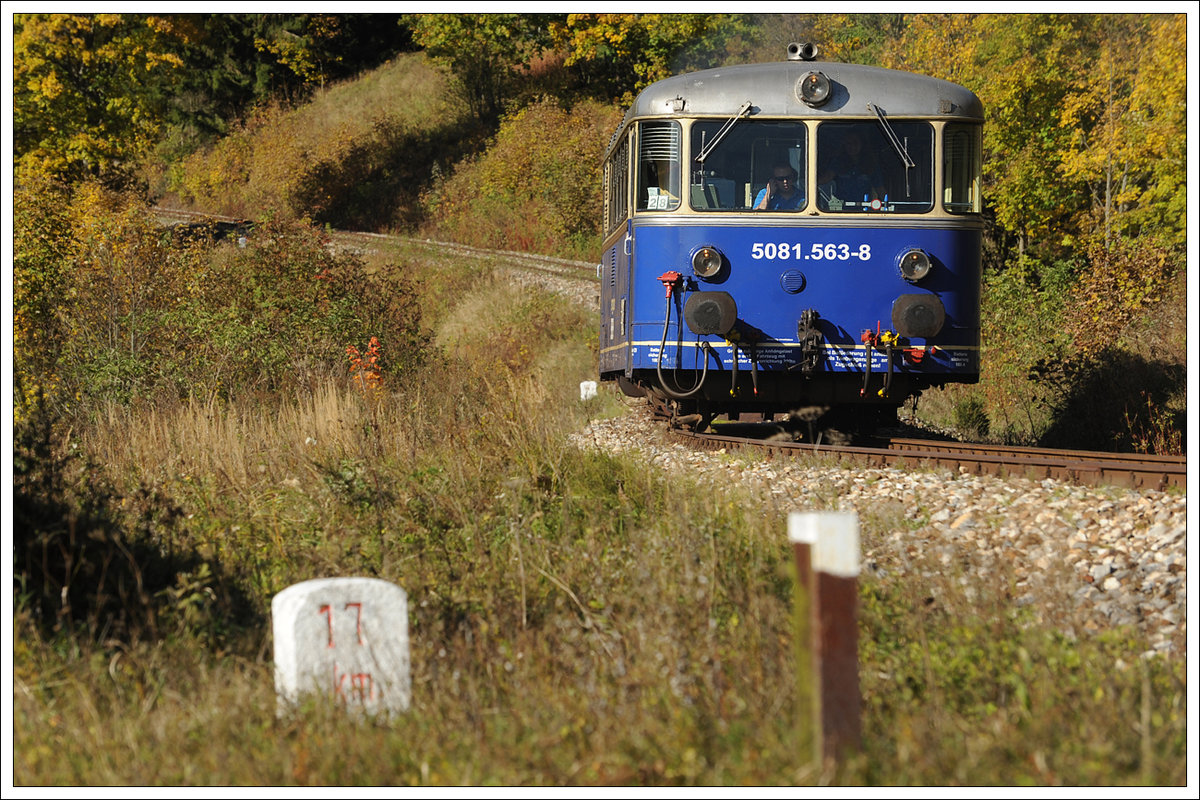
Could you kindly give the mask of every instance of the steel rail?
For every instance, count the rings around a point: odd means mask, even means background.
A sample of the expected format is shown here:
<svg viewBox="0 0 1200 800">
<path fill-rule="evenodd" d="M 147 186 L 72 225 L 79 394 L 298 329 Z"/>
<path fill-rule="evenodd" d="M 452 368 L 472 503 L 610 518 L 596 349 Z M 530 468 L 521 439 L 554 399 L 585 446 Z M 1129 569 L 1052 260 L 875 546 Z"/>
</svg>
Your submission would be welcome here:
<svg viewBox="0 0 1200 800">
<path fill-rule="evenodd" d="M 1186 488 L 1186 458 L 1182 456 L 1148 456 L 1087 451 L 1046 450 L 933 441 L 899 439 L 880 447 L 846 446 L 765 440 L 712 433 L 698 433 L 673 428 L 670 435 L 690 446 L 707 449 L 757 449 L 773 455 L 794 458 L 822 456 L 867 466 L 892 467 L 908 465 L 943 467 L 966 473 L 1028 478 L 1037 480 L 1049 478 L 1082 485 L 1106 485 L 1130 488 L 1163 490 L 1169 487 Z"/>
</svg>

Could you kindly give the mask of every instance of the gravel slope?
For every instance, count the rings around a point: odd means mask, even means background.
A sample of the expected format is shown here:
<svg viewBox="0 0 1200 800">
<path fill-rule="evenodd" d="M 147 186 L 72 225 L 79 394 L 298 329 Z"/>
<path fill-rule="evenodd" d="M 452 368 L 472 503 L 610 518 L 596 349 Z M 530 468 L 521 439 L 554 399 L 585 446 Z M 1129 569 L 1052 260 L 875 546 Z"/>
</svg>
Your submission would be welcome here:
<svg viewBox="0 0 1200 800">
<path fill-rule="evenodd" d="M 1075 486 L 1064 482 L 885 468 L 860 469 L 757 460 L 751 456 L 694 451 L 667 440 L 660 424 L 633 402 L 620 418 L 595 420 L 573 438 L 579 446 L 635 455 L 663 472 L 680 471 L 716 487 L 738 484 L 778 511 L 830 509 L 858 511 L 859 516 L 896 520 L 896 531 L 881 535 L 863 530 L 863 575 L 888 571 L 928 572 L 934 567 L 960 581 L 969 599 L 975 582 L 1010 581 L 1014 601 L 1073 635 L 1133 624 L 1147 635 L 1150 653 L 1186 654 L 1187 567 L 1187 499 L 1182 493 Z"/>
</svg>

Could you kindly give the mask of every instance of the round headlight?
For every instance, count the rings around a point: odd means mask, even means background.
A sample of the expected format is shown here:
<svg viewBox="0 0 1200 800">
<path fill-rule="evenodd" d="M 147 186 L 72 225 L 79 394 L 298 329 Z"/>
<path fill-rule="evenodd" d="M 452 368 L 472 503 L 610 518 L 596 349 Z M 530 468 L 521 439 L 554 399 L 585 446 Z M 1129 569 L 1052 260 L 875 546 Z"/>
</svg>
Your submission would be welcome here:
<svg viewBox="0 0 1200 800">
<path fill-rule="evenodd" d="M 931 262 L 928 256 L 924 251 L 917 249 L 910 249 L 901 256 L 899 262 L 899 269 L 904 279 L 911 282 L 919 281 L 928 275 L 931 269 Z"/>
<path fill-rule="evenodd" d="M 799 81 L 797 87 L 800 98 L 804 103 L 814 107 L 822 105 L 829 99 L 831 92 L 831 82 L 822 72 L 812 71 L 803 76 Z"/>
<path fill-rule="evenodd" d="M 724 260 L 721 252 L 714 247 L 704 246 L 694 252 L 692 258 L 692 266 L 696 275 L 702 278 L 710 278 L 716 275 L 720 270 Z"/>
</svg>

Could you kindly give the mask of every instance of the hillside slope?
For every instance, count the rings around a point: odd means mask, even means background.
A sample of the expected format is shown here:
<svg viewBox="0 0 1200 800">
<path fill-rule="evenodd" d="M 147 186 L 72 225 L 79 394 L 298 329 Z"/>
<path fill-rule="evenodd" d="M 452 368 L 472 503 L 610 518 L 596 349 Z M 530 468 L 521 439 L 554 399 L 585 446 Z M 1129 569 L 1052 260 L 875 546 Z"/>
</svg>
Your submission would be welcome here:
<svg viewBox="0 0 1200 800">
<path fill-rule="evenodd" d="M 291 110 L 275 105 L 260 110 L 215 146 L 194 154 L 159 179 L 164 203 L 219 214 L 255 218 L 268 213 L 307 218 L 322 224 L 366 230 L 412 227 L 420 218 L 419 194 L 432 176 L 458 160 L 479 134 L 464 110 L 448 101 L 447 78 L 420 54 L 403 54 L 363 76 L 320 90 L 307 104 Z"/>
</svg>

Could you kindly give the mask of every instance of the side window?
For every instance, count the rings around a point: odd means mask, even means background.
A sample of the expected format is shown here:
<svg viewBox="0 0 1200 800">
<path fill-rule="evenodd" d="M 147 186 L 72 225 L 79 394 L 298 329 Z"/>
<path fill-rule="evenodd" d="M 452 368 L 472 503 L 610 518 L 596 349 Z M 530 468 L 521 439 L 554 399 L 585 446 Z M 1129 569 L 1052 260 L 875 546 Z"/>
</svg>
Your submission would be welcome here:
<svg viewBox="0 0 1200 800">
<path fill-rule="evenodd" d="M 947 124 L 944 133 L 944 174 L 945 178 L 944 201 L 946 210 L 952 213 L 979 213 L 981 209 L 981 130 L 979 125 Z"/>
<path fill-rule="evenodd" d="M 817 201 L 819 210 L 838 213 L 923 213 L 932 209 L 933 149 L 932 126 L 924 122 L 889 122 L 895 141 L 879 121 L 861 122 L 827 122 L 820 125 L 817 134 Z"/>
<path fill-rule="evenodd" d="M 680 205 L 681 139 L 681 129 L 678 122 L 642 122 L 639 131 L 639 154 L 637 170 L 637 210 L 642 211 L 664 211 L 677 209 Z"/>
<path fill-rule="evenodd" d="M 605 210 L 606 232 L 611 232 L 628 216 L 629 164 L 629 138 L 626 134 L 605 166 L 604 182 L 605 186 Z"/>
<path fill-rule="evenodd" d="M 694 211 L 711 212 L 758 210 L 780 212 L 800 211 L 806 207 L 807 169 L 807 129 L 803 122 L 741 120 L 729 127 L 727 120 L 696 120 L 690 128 L 689 203 Z"/>
</svg>

